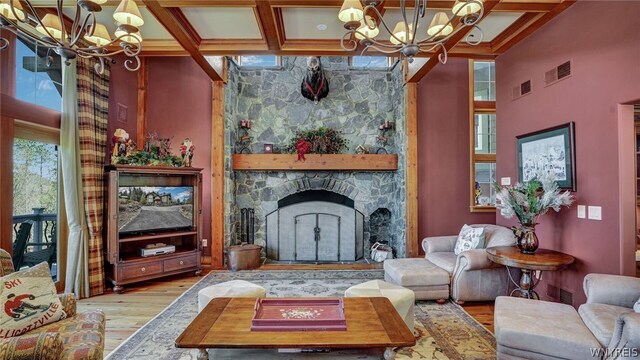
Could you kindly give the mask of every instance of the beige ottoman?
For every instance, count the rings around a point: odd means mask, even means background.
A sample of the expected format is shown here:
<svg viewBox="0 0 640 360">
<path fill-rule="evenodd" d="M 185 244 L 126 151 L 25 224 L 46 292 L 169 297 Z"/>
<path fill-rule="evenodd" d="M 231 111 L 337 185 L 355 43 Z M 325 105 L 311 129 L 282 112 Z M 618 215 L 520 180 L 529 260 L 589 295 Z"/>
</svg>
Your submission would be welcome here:
<svg viewBox="0 0 640 360">
<path fill-rule="evenodd" d="M 352 286 L 345 291 L 345 297 L 384 297 L 390 300 L 392 304 L 412 332 L 414 331 L 414 310 L 415 296 L 413 291 L 402 287 L 379 280 L 374 280 Z"/>
<path fill-rule="evenodd" d="M 599 349 L 601 345 L 586 326 L 575 309 L 571 306 L 565 304 L 503 296 L 499 296 L 495 301 L 494 324 L 498 359 L 593 359 L 590 349 Z"/>
<path fill-rule="evenodd" d="M 233 280 L 209 286 L 203 289 L 198 292 L 198 309 L 199 313 L 213 298 L 224 297 L 251 297 L 260 298 L 265 297 L 266 291 L 263 287 L 244 280 Z"/>
<path fill-rule="evenodd" d="M 449 298 L 449 288 L 450 280 L 449 273 L 445 270 L 435 265 L 428 260 L 423 258 L 404 258 L 400 259 L 390 259 L 384 261 L 385 281 L 413 290 L 417 300 L 437 300 L 440 304 Z"/>
</svg>

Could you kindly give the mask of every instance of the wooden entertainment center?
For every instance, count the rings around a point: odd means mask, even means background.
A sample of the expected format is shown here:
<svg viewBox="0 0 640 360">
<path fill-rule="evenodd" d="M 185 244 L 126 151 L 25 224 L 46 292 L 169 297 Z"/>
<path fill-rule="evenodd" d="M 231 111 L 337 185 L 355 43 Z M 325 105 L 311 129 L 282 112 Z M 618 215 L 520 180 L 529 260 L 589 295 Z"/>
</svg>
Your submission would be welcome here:
<svg viewBox="0 0 640 360">
<path fill-rule="evenodd" d="M 170 275 L 194 271 L 197 276 L 201 274 L 201 255 L 200 240 L 202 236 L 202 177 L 200 168 L 148 167 L 121 165 L 105 167 L 105 177 L 107 193 L 105 199 L 105 268 L 107 279 L 113 283 L 115 293 L 123 293 L 123 285 Z M 141 213 L 147 208 L 143 206 L 137 209 L 136 201 L 131 201 L 120 194 L 121 188 L 128 188 L 162 187 L 187 187 L 193 189 L 191 210 L 192 218 L 192 225 L 182 228 L 160 230 L 152 232 L 146 231 L 123 233 L 119 222 L 124 214 L 119 213 L 130 206 Z M 175 247 L 175 252 L 148 256 L 140 256 L 140 249 L 158 243 Z M 154 205 L 166 205 L 164 199 L 159 202 L 151 204 L 154 209 L 162 207 Z M 190 206 L 173 205 L 182 211 Z"/>
</svg>

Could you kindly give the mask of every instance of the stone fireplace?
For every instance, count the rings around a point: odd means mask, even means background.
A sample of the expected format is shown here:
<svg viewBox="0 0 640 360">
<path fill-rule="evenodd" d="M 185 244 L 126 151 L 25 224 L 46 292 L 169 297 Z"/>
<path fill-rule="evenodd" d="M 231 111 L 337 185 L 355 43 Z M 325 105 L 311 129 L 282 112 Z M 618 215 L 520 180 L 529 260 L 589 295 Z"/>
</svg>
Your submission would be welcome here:
<svg viewBox="0 0 640 360">
<path fill-rule="evenodd" d="M 254 215 L 255 243 L 264 247 L 263 257 L 274 260 L 306 262 L 335 262 L 356 261 L 369 256 L 372 239 L 382 240 L 392 246 L 398 257 L 405 257 L 406 206 L 405 163 L 406 143 L 404 113 L 404 94 L 402 74 L 399 67 L 386 71 L 367 71 L 350 69 L 346 57 L 321 57 L 325 73 L 330 85 L 330 94 L 316 105 L 300 95 L 300 83 L 306 68 L 306 57 L 282 57 L 282 69 L 243 69 L 231 64 L 225 94 L 225 163 L 225 247 L 239 243 L 241 209 L 253 209 Z M 273 144 L 276 148 L 285 146 L 299 130 L 309 130 L 324 126 L 340 130 L 349 142 L 349 153 L 355 153 L 356 146 L 363 145 L 374 149 L 382 146 L 379 141 L 379 127 L 387 120 L 395 123 L 395 130 L 387 135 L 386 152 L 398 155 L 398 171 L 292 171 L 233 171 L 232 162 L 238 131 L 238 123 L 242 120 L 252 120 L 253 126 L 249 133 L 252 138 L 250 148 L 252 153 L 263 153 L 265 144 Z"/>
</svg>

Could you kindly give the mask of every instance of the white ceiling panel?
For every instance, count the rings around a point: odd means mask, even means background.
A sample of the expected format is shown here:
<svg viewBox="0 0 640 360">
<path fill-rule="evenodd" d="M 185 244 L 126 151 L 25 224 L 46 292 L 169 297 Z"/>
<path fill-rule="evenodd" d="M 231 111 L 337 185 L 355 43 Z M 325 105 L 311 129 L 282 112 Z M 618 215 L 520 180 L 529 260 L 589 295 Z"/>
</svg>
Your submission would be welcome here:
<svg viewBox="0 0 640 360">
<path fill-rule="evenodd" d="M 163 40 L 174 39 L 168 32 L 146 8 L 140 8 L 141 14 L 145 22 L 140 31 L 144 42 L 145 39 L 154 40 Z M 102 11 L 96 14 L 98 22 L 106 26 L 113 39 L 117 25 L 113 17 L 116 7 L 103 7 Z M 67 16 L 73 19 L 75 15 L 75 7 L 66 7 L 62 10 Z M 87 12 L 83 12 L 84 15 Z"/>
<path fill-rule="evenodd" d="M 282 14 L 286 38 L 289 39 L 340 39 L 345 33 L 344 25 L 337 17 L 340 8 L 282 8 Z M 326 30 L 322 31 L 317 28 L 318 25 L 326 25 Z"/>
<path fill-rule="evenodd" d="M 493 12 L 486 17 L 478 24 L 483 34 L 483 42 L 490 42 L 505 30 L 525 13 L 520 12 Z M 479 36 L 478 31 L 474 29 L 471 34 Z"/>
<path fill-rule="evenodd" d="M 238 8 L 224 7 L 183 7 L 182 10 L 185 16 L 198 33 L 202 39 L 261 39 L 262 37 L 253 8 L 247 7 Z"/>
</svg>

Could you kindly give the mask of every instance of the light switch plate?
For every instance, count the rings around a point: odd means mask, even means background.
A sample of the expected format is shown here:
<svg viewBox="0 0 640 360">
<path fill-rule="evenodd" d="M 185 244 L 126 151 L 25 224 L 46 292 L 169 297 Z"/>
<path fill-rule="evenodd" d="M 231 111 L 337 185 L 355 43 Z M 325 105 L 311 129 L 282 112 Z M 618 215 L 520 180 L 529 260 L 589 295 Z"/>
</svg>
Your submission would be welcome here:
<svg viewBox="0 0 640 360">
<path fill-rule="evenodd" d="M 599 206 L 588 206 L 588 218 L 594 220 L 602 220 L 602 216 L 601 207 Z"/>
<path fill-rule="evenodd" d="M 501 185 L 506 186 L 512 185 L 511 184 L 511 178 L 509 177 L 502 177 L 501 180 Z"/>
<path fill-rule="evenodd" d="M 581 219 L 585 219 L 586 217 L 586 206 L 584 205 L 578 205 L 577 208 L 577 217 Z"/>
</svg>

